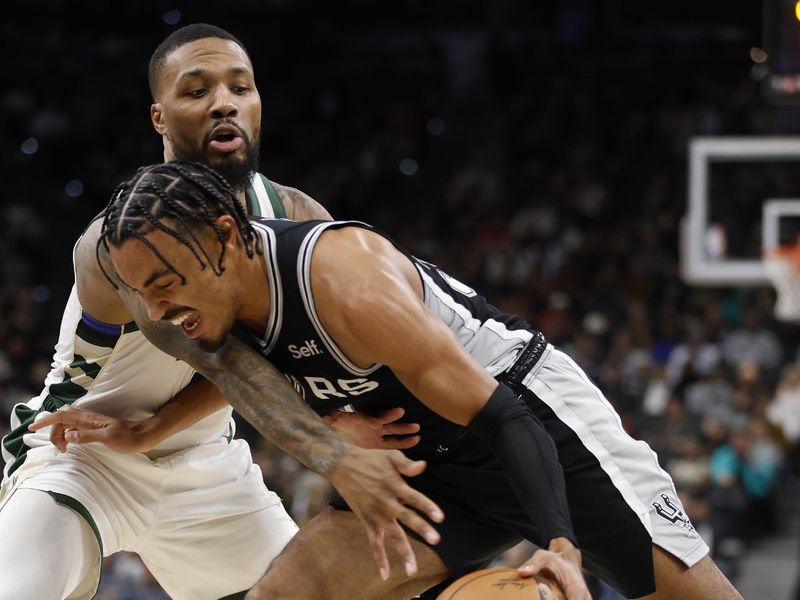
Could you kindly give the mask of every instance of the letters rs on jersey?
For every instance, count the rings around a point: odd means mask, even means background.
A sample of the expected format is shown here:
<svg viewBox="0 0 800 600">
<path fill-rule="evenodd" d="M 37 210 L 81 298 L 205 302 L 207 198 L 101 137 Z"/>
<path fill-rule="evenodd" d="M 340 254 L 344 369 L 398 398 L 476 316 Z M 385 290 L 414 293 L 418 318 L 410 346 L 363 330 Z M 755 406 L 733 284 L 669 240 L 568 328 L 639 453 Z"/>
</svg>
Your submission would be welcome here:
<svg viewBox="0 0 800 600">
<path fill-rule="evenodd" d="M 310 283 L 311 256 L 317 240 L 326 229 L 353 226 L 376 230 L 360 222 L 295 221 L 254 219 L 253 223 L 264 244 L 264 258 L 270 277 L 271 310 L 264 338 L 255 340 L 263 353 L 284 374 L 309 404 L 321 415 L 337 409 L 354 410 L 374 414 L 402 404 L 406 410 L 404 421 L 420 423 L 426 432 L 424 440 L 412 453 L 421 456 L 435 454 L 437 446 L 449 448 L 466 435 L 462 428 L 439 417 L 412 396 L 387 367 L 377 364 L 365 369 L 351 363 L 326 332 L 317 314 Z M 508 368 L 533 335 L 527 323 L 515 316 L 503 314 L 468 286 L 443 273 L 434 265 L 407 255 L 419 272 L 427 307 L 449 327 L 471 355 L 494 376 Z"/>
</svg>

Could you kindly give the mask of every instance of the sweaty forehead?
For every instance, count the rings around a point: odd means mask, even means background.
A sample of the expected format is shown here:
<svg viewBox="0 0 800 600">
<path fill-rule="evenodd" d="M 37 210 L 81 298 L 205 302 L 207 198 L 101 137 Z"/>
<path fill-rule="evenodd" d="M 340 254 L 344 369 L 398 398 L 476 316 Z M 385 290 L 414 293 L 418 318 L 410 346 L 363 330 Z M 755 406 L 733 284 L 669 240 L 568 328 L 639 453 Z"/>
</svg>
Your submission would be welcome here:
<svg viewBox="0 0 800 600">
<path fill-rule="evenodd" d="M 219 74 L 244 70 L 252 74 L 252 65 L 245 51 L 237 44 L 230 40 L 210 37 L 192 41 L 174 50 L 165 57 L 164 65 L 159 76 L 159 87 L 173 86 L 189 73 Z"/>
</svg>

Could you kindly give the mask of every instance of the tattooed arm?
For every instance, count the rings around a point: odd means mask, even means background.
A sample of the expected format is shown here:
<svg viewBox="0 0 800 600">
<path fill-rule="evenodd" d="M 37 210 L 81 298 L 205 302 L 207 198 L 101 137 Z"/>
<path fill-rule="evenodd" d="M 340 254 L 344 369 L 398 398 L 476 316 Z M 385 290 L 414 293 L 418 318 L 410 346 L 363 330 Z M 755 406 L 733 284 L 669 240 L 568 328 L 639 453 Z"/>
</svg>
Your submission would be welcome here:
<svg viewBox="0 0 800 600">
<path fill-rule="evenodd" d="M 385 548 L 385 537 L 391 537 L 405 563 L 408 576 L 416 573 L 416 559 L 401 523 L 419 534 L 432 544 L 439 542 L 439 533 L 412 508 L 420 511 L 437 523 L 444 519 L 441 510 L 429 499 L 409 486 L 403 478 L 420 474 L 425 468 L 425 461 L 412 461 L 399 451 L 364 449 L 349 444 L 341 438 L 303 401 L 283 374 L 231 332 L 214 352 L 206 351 L 169 322 L 150 320 L 141 297 L 117 278 L 107 254 L 101 253 L 104 268 L 116 282 L 120 296 L 147 339 L 163 351 L 188 363 L 215 384 L 235 409 L 262 434 L 306 466 L 328 478 L 366 527 L 374 557 L 384 578 L 389 576 L 389 563 Z"/>
<path fill-rule="evenodd" d="M 278 194 L 282 202 L 288 218 L 294 220 L 300 221 L 305 220 L 332 220 L 331 215 L 323 206 L 306 194 L 294 188 L 282 185 L 272 182 L 273 186 Z"/>
</svg>

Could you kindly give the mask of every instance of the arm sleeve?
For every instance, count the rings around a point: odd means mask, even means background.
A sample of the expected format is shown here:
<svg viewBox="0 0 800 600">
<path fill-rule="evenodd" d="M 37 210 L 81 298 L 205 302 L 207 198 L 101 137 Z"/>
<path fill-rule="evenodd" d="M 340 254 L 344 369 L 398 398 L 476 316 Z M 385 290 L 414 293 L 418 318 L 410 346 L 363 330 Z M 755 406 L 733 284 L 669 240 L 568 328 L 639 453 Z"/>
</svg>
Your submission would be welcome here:
<svg viewBox="0 0 800 600">
<path fill-rule="evenodd" d="M 572 525 L 567 502 L 564 475 L 558 459 L 554 442 L 528 406 L 505 385 L 500 383 L 487 402 L 467 427 L 488 444 L 500 463 L 521 504 L 541 533 L 541 547 L 546 548 L 554 537 L 567 537 L 577 547 L 577 541 Z"/>
</svg>

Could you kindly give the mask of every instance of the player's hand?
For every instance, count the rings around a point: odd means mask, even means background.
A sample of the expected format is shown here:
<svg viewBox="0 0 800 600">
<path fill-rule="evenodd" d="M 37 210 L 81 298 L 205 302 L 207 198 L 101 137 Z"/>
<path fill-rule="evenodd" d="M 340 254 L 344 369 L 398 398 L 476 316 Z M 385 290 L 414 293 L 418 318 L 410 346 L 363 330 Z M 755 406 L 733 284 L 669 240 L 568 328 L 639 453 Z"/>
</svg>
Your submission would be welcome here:
<svg viewBox="0 0 800 600">
<path fill-rule="evenodd" d="M 148 441 L 138 430 L 139 422 L 126 421 L 94 412 L 71 408 L 44 415 L 28 427 L 30 431 L 38 431 L 51 425 L 50 440 L 61 452 L 66 452 L 68 443 L 84 444 L 92 442 L 98 442 L 117 452 L 124 453 L 135 453 L 149 450 Z"/>
<path fill-rule="evenodd" d="M 556 538 L 550 542 L 548 550 L 540 549 L 535 552 L 532 557 L 518 568 L 518 573 L 523 577 L 528 577 L 541 572 L 555 579 L 565 592 L 567 600 L 591 600 L 591 596 L 588 590 L 582 571 L 580 551 L 566 538 Z"/>
<path fill-rule="evenodd" d="M 341 460 L 329 478 L 355 514 L 366 526 L 372 552 L 382 579 L 387 579 L 391 573 L 385 545 L 388 538 L 392 540 L 396 550 L 403 560 L 407 576 L 413 576 L 417 570 L 417 561 L 406 534 L 401 524 L 416 532 L 432 545 L 441 541 L 438 532 L 417 511 L 425 515 L 434 522 L 441 522 L 444 518 L 443 512 L 436 504 L 421 493 L 410 487 L 403 477 L 413 477 L 423 472 L 426 466 L 425 461 L 412 461 L 397 450 L 372 450 L 353 447 Z"/>
<path fill-rule="evenodd" d="M 374 416 L 358 412 L 335 411 L 331 414 L 323 417 L 332 429 L 349 442 L 362 448 L 405 450 L 412 447 L 419 443 L 420 435 L 410 435 L 417 433 L 420 428 L 418 423 L 396 423 L 405 413 L 404 408 L 396 407 Z M 388 437 L 387 436 L 407 435 L 410 437 Z"/>
</svg>

